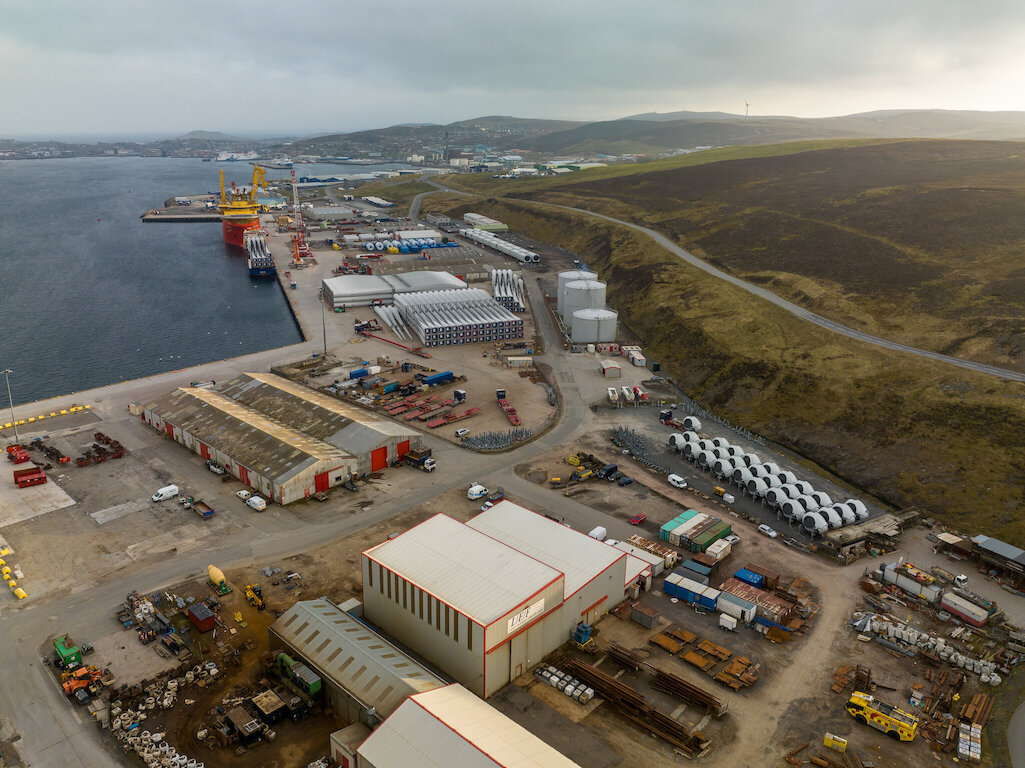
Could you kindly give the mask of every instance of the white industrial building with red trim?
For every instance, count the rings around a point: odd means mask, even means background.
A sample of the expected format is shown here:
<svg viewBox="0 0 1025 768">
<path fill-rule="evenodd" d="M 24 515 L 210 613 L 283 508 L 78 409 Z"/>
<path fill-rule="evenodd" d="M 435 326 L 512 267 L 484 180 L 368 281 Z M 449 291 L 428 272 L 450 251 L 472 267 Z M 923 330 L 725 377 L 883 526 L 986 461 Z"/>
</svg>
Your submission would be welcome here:
<svg viewBox="0 0 1025 768">
<path fill-rule="evenodd" d="M 355 477 L 383 470 L 410 450 L 420 446 L 420 433 L 273 374 L 245 373 L 214 390 L 194 387 L 180 388 L 145 405 L 140 415 L 145 422 L 206 459 L 215 461 L 268 500 L 286 504 L 326 491 Z"/>
<path fill-rule="evenodd" d="M 509 501 L 503 501 L 464 524 L 440 513 L 406 532 L 362 553 L 363 609 L 368 621 L 378 626 L 481 697 L 487 698 L 569 640 L 579 621 L 594 624 L 623 598 L 649 564 Z"/>
</svg>

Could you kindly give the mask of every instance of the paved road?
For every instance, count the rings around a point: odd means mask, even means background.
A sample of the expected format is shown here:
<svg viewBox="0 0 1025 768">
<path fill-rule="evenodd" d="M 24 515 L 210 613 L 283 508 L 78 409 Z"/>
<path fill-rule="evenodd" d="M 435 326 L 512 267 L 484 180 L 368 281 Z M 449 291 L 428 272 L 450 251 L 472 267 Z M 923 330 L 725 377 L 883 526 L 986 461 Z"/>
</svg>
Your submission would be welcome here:
<svg viewBox="0 0 1025 768">
<path fill-rule="evenodd" d="M 1008 748 L 1013 768 L 1025 768 L 1025 702 L 1012 714 L 1007 730 L 1008 736 Z"/>
<path fill-rule="evenodd" d="M 910 354 L 954 365 L 981 373 L 1012 381 L 1025 382 L 1025 372 L 1018 372 L 938 353 L 885 339 L 857 330 L 816 314 L 758 286 L 716 268 L 683 249 L 655 230 L 633 223 L 584 209 L 556 204 L 531 201 L 538 204 L 580 213 L 633 229 L 649 236 L 658 244 L 689 264 L 717 278 L 721 279 L 777 306 L 797 317 L 844 336 L 880 347 Z M 467 194 L 446 187 L 430 179 L 424 180 L 441 190 L 461 194 Z M 421 198 L 427 193 L 423 193 L 414 200 L 414 205 L 418 211 Z"/>
</svg>

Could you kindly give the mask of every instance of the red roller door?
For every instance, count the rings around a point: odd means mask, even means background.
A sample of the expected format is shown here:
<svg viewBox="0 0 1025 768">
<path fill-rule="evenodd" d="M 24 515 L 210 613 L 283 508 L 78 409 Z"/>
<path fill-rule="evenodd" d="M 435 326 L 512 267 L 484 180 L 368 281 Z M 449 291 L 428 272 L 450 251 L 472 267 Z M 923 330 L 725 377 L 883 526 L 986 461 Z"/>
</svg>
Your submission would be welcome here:
<svg viewBox="0 0 1025 768">
<path fill-rule="evenodd" d="M 248 470 L 240 464 L 238 468 L 239 472 L 239 477 L 240 481 L 244 484 L 249 485 Z"/>
<path fill-rule="evenodd" d="M 200 443 L 200 454 L 202 458 L 210 460 L 210 452 L 208 447 L 204 444 Z"/>
<path fill-rule="evenodd" d="M 387 464 L 387 447 L 385 446 L 372 451 L 371 456 L 371 471 L 377 471 L 386 468 Z"/>
<path fill-rule="evenodd" d="M 328 471 L 315 476 L 315 492 L 326 492 L 329 488 L 329 482 Z"/>
<path fill-rule="evenodd" d="M 406 440 L 397 444 L 397 457 L 400 458 L 410 451 L 410 441 Z"/>
<path fill-rule="evenodd" d="M 169 423 L 165 422 L 165 430 L 167 434 L 173 438 L 174 434 L 173 429 L 173 425 Z"/>
</svg>

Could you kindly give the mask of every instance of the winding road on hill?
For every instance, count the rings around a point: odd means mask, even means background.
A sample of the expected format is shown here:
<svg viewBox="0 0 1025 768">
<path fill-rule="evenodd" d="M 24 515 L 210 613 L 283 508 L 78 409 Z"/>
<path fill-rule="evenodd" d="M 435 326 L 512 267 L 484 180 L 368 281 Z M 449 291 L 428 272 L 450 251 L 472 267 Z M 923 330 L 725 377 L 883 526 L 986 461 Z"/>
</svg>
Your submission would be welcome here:
<svg viewBox="0 0 1025 768">
<path fill-rule="evenodd" d="M 583 214 L 629 228 L 647 235 L 659 245 L 689 264 L 715 277 L 740 288 L 757 297 L 768 301 L 800 319 L 817 325 L 838 334 L 880 347 L 950 364 L 984 374 L 1012 381 L 1025 382 L 1025 372 L 1018 372 L 919 348 L 878 337 L 855 329 L 816 314 L 765 289 L 718 269 L 683 249 L 655 230 L 634 223 L 580 208 L 536 201 L 525 201 L 536 204 Z M 414 198 L 410 211 L 410 217 L 415 220 L 423 197 L 434 192 L 424 192 Z M 446 187 L 426 177 L 426 182 L 445 192 L 466 195 L 471 194 Z"/>
</svg>

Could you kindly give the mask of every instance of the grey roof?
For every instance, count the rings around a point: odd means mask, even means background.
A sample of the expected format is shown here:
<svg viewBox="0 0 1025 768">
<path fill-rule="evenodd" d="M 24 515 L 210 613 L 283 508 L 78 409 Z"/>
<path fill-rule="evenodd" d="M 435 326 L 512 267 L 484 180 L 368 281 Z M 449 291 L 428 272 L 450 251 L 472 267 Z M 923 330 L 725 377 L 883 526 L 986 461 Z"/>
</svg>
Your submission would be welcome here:
<svg viewBox="0 0 1025 768">
<path fill-rule="evenodd" d="M 279 376 L 271 374 L 244 373 L 222 386 L 220 390 L 224 395 L 260 413 L 305 434 L 333 445 L 354 456 L 361 456 L 393 439 L 400 440 L 420 437 L 418 432 Z"/>
<path fill-rule="evenodd" d="M 1002 541 L 985 535 L 977 535 L 971 540 L 982 549 L 1009 560 L 1014 560 L 1018 562 L 1025 563 L 1025 551 Z"/>
<path fill-rule="evenodd" d="M 373 707 L 384 716 L 390 715 L 408 696 L 442 687 L 448 684 L 395 647 L 361 622 L 326 599 L 297 602 L 271 625 L 270 631 L 297 651 L 324 679 L 332 681 L 364 705 Z"/>
<path fill-rule="evenodd" d="M 626 553 L 607 545 L 581 532 L 573 530 L 508 500 L 503 500 L 468 521 L 468 526 L 485 534 L 560 571 L 565 574 L 565 596 L 568 598 L 604 571 L 616 564 L 625 575 Z M 620 576 L 625 584 L 625 576 Z"/>
<path fill-rule="evenodd" d="M 290 429 L 216 392 L 195 388 L 180 388 L 149 403 L 144 407 L 207 445 L 229 456 L 236 462 L 278 484 L 285 482 L 299 472 L 322 461 L 332 462 L 334 466 L 340 466 L 353 458 L 337 447 Z"/>
<path fill-rule="evenodd" d="M 485 627 L 497 620 L 563 576 L 559 571 L 443 514 L 438 514 L 402 534 L 363 553 L 367 557 L 438 598 Z"/>
</svg>

